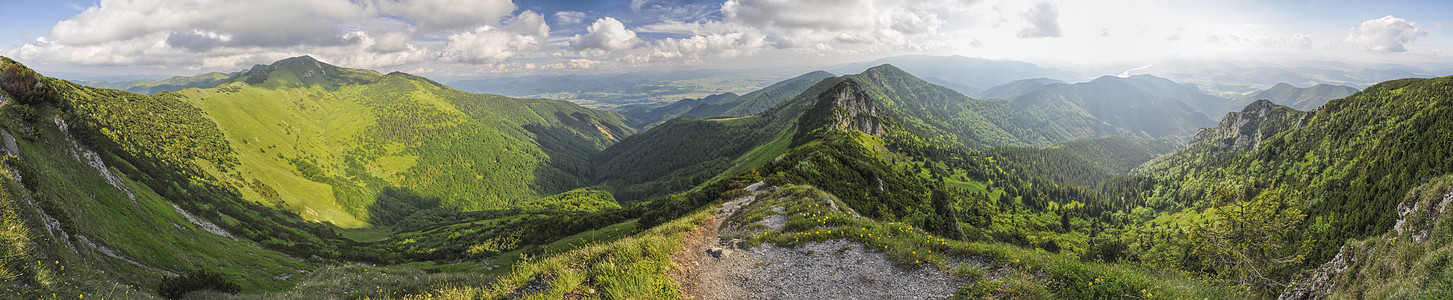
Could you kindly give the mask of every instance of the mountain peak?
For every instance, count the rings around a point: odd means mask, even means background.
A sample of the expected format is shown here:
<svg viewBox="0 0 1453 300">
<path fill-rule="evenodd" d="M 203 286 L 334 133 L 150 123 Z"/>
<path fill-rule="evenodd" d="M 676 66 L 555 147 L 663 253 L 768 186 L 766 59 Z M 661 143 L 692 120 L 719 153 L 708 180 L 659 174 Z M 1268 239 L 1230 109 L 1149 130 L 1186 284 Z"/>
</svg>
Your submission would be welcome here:
<svg viewBox="0 0 1453 300">
<path fill-rule="evenodd" d="M 1217 127 L 1201 129 L 1191 140 L 1190 145 L 1206 143 L 1214 154 L 1230 151 L 1252 150 L 1260 148 L 1261 142 L 1276 134 L 1289 129 L 1303 126 L 1306 121 L 1316 112 L 1303 112 L 1262 99 L 1254 101 L 1239 111 L 1230 112 L 1221 120 Z"/>
<path fill-rule="evenodd" d="M 268 65 L 256 65 L 235 80 L 241 80 L 252 85 L 262 85 L 284 87 L 323 86 L 327 88 L 336 88 L 343 85 L 369 83 L 375 82 L 383 76 L 374 70 L 351 69 L 339 67 L 319 61 L 307 55 L 280 60 Z"/>
<path fill-rule="evenodd" d="M 277 65 L 287 63 L 297 62 L 314 63 L 322 63 L 309 55 L 303 55 L 301 56 L 291 57 L 274 62 L 272 65 Z"/>
<path fill-rule="evenodd" d="M 840 82 L 819 95 L 813 107 L 804 113 L 799 122 L 797 142 L 807 141 L 813 131 L 834 129 L 845 130 L 857 130 L 871 135 L 880 136 L 885 133 L 884 126 L 878 105 L 863 89 L 859 82 L 852 79 L 848 79 Z"/>
<path fill-rule="evenodd" d="M 1259 111 L 1263 111 L 1268 110 L 1279 105 L 1265 99 L 1259 99 L 1246 106 L 1242 111 L 1244 113 Z"/>
<path fill-rule="evenodd" d="M 882 65 L 875 66 L 864 71 L 863 74 L 870 75 L 878 75 L 901 74 L 906 74 L 907 72 L 891 64 L 880 64 Z"/>
</svg>

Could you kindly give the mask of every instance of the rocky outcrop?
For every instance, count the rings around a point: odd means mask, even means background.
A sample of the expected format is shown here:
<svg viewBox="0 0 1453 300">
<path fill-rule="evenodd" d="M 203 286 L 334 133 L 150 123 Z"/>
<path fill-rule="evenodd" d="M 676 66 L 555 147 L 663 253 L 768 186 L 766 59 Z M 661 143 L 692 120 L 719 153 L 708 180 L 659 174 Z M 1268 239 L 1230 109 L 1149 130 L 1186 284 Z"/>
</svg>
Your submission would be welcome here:
<svg viewBox="0 0 1453 300">
<path fill-rule="evenodd" d="M 1356 251 L 1357 248 L 1344 245 L 1333 259 L 1299 280 L 1290 288 L 1278 296 L 1277 300 L 1297 300 L 1324 299 L 1337 288 L 1336 278 L 1346 272 L 1351 266 L 1356 265 L 1359 259 L 1369 257 L 1373 254 L 1370 249 L 1366 249 L 1367 252 Z"/>
<path fill-rule="evenodd" d="M 856 81 L 850 80 L 845 80 L 819 96 L 816 106 L 830 108 L 831 114 L 827 122 L 836 129 L 851 130 L 856 130 L 876 136 L 880 136 L 885 133 L 880 115 L 880 110 L 871 97 L 865 93 Z"/>
<path fill-rule="evenodd" d="M 1449 190 L 1439 193 L 1435 192 L 1429 195 L 1424 195 L 1415 191 L 1409 195 L 1409 199 L 1399 204 L 1397 208 L 1399 217 L 1393 228 L 1393 233 L 1398 237 L 1404 237 L 1414 243 L 1422 243 L 1428 240 L 1435 224 L 1446 215 L 1449 203 L 1453 201 L 1453 190 Z"/>
<path fill-rule="evenodd" d="M 1200 144 L 1207 144 L 1213 152 L 1219 153 L 1258 149 L 1263 141 L 1281 132 L 1302 126 L 1316 114 L 1316 110 L 1305 112 L 1299 111 L 1264 100 L 1259 100 L 1247 106 L 1241 111 L 1228 113 L 1215 128 L 1204 128 L 1199 130 L 1187 146 L 1194 146 Z"/>
</svg>

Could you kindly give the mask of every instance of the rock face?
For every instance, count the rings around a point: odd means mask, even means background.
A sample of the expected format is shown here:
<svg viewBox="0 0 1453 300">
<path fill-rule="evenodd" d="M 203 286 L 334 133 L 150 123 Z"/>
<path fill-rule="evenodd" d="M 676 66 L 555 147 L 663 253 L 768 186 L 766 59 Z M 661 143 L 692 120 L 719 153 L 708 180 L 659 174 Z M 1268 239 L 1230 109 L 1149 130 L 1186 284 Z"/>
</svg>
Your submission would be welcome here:
<svg viewBox="0 0 1453 300">
<path fill-rule="evenodd" d="M 1392 231 L 1397 237 L 1406 237 L 1414 243 L 1422 243 L 1428 240 L 1434 226 L 1446 214 L 1449 203 L 1453 201 L 1453 189 L 1439 193 L 1431 195 L 1424 195 L 1415 192 L 1410 195 L 1408 200 L 1398 204 L 1398 211 L 1399 217 Z"/>
<path fill-rule="evenodd" d="M 852 80 L 846 80 L 835 86 L 827 92 L 820 95 L 818 101 L 817 106 L 821 107 L 826 106 L 832 108 L 830 119 L 830 124 L 836 128 L 847 130 L 856 130 L 880 137 L 884 132 L 883 123 L 879 116 L 880 110 L 871 98 L 861 88 L 858 83 Z"/>
<path fill-rule="evenodd" d="M 1262 141 L 1284 131 L 1302 126 L 1316 114 L 1315 110 L 1306 112 L 1298 111 L 1284 106 L 1280 106 L 1266 100 L 1259 100 L 1247 106 L 1241 111 L 1228 113 L 1215 128 L 1204 128 L 1199 130 L 1189 143 L 1188 147 L 1203 143 L 1209 143 L 1213 151 L 1222 152 L 1258 149 Z"/>
<path fill-rule="evenodd" d="M 1322 299 L 1327 297 L 1331 292 L 1336 290 L 1337 286 L 1335 278 L 1348 270 L 1352 265 L 1356 265 L 1359 258 L 1369 257 L 1374 253 L 1356 253 L 1352 247 L 1343 246 L 1332 260 L 1324 264 L 1310 274 L 1298 280 L 1296 285 L 1279 295 L 1277 300 L 1289 300 Z"/>
</svg>

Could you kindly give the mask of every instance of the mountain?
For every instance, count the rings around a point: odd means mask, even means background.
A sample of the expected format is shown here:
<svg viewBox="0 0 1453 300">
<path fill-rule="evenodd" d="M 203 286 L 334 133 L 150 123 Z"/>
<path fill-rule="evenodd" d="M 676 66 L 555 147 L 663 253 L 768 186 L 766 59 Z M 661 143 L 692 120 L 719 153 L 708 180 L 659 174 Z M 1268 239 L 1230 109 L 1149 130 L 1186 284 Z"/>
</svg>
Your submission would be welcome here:
<svg viewBox="0 0 1453 300">
<path fill-rule="evenodd" d="M 759 113 L 805 90 L 824 78 L 833 77 L 829 72 L 815 71 L 776 83 L 755 91 L 739 96 L 733 93 L 719 94 L 699 99 L 684 99 L 666 106 L 652 109 L 635 109 L 624 112 L 623 114 L 637 120 L 636 128 L 643 128 L 655 125 L 681 115 L 705 118 L 723 116 L 747 116 Z"/>
<path fill-rule="evenodd" d="M 1182 60 L 1174 60 L 1146 66 L 1129 74 L 1154 74 L 1182 83 L 1193 84 L 1210 94 L 1230 98 L 1261 91 L 1280 83 L 1285 83 L 1297 86 L 1311 86 L 1319 84 L 1338 85 L 1360 88 L 1381 82 L 1403 78 L 1424 78 L 1450 73 L 1443 71 L 1431 71 L 1431 66 L 1416 67 L 1395 65 L 1354 65 L 1337 61 L 1303 60 L 1274 61 Z M 1110 71 L 1114 74 L 1124 69 Z M 1238 107 L 1229 108 L 1234 111 Z"/>
<path fill-rule="evenodd" d="M 1453 142 L 1443 129 L 1453 125 L 1453 110 L 1448 109 L 1453 77 L 1426 79 L 1402 79 L 1376 84 L 1350 96 L 1333 100 L 1311 112 L 1300 112 L 1265 101 L 1256 102 L 1239 114 L 1231 114 L 1218 128 L 1199 134 L 1195 145 L 1142 166 L 1135 172 L 1149 176 L 1158 184 L 1146 190 L 1145 202 L 1163 203 L 1191 211 L 1217 212 L 1211 208 L 1226 210 L 1260 207 L 1251 216 L 1264 219 L 1258 223 L 1276 224 L 1279 238 L 1259 244 L 1278 248 L 1261 250 L 1274 257 L 1291 254 L 1305 258 L 1258 266 L 1269 280 L 1286 282 L 1302 271 L 1332 260 L 1346 241 L 1387 233 L 1399 218 L 1392 212 L 1411 190 L 1453 170 L 1453 162 L 1439 154 Z M 1251 282 L 1264 291 L 1279 292 L 1274 283 L 1257 280 Z M 1173 222 L 1187 221 L 1193 216 L 1181 214 Z"/>
<path fill-rule="evenodd" d="M 769 109 L 809 89 L 824 79 L 834 77 L 832 73 L 821 71 L 814 71 L 769 86 L 760 90 L 744 95 L 739 103 L 722 112 L 719 116 L 748 116 L 757 114 Z M 700 114 L 699 116 L 710 114 Z"/>
<path fill-rule="evenodd" d="M 1059 80 L 1046 78 L 1028 79 L 1018 80 L 993 87 L 974 96 L 981 99 L 995 99 L 1014 98 L 1031 92 L 1045 86 L 1053 84 L 1063 84 L 1067 82 Z"/>
<path fill-rule="evenodd" d="M 1002 60 L 992 60 L 959 56 L 931 56 L 911 55 L 885 58 L 868 62 L 848 64 L 827 71 L 836 74 L 853 74 L 862 72 L 872 67 L 885 64 L 893 65 L 922 78 L 935 78 L 944 82 L 958 85 L 954 89 L 963 89 L 984 90 L 1016 80 L 1038 78 L 1049 78 L 1068 81 L 1083 77 L 1072 72 L 1050 68 L 1046 68 L 1025 62 Z"/>
<path fill-rule="evenodd" d="M 702 119 L 689 117 L 677 118 L 625 139 L 594 158 L 597 180 L 617 188 L 618 199 L 640 199 L 686 189 L 719 178 L 718 174 L 734 174 L 755 168 L 809 139 L 811 131 L 826 128 L 826 124 L 836 124 L 882 135 L 891 132 L 915 136 L 900 146 L 957 149 L 986 149 L 1003 146 L 1042 146 L 1078 139 L 1113 136 L 1150 137 L 1147 133 L 1132 132 L 1101 120 L 1085 109 L 1089 104 L 1072 85 L 1063 94 L 1047 92 L 1037 98 L 974 100 L 949 89 L 927 83 L 891 65 L 882 65 L 858 74 L 824 79 L 797 95 L 760 114 L 744 117 Z M 838 110 L 835 106 L 820 104 L 827 95 L 855 95 L 854 99 L 871 100 L 871 105 L 859 107 L 848 105 L 847 112 L 870 111 L 877 117 L 843 117 L 834 122 L 823 118 Z M 1139 98 L 1093 97 L 1089 99 L 1117 99 L 1123 102 L 1102 105 L 1096 102 L 1094 107 L 1118 105 L 1129 106 L 1138 101 L 1153 102 L 1182 108 L 1181 115 L 1195 117 L 1201 114 L 1184 111 L 1184 104 L 1168 99 L 1150 97 L 1139 93 Z M 1124 173 L 1126 166 L 1086 167 L 1111 171 L 1111 175 Z M 1134 86 L 1120 83 L 1121 90 L 1134 91 Z M 1158 146 L 1151 154 L 1169 151 Z M 1133 165 L 1148 160 L 1147 154 Z M 1104 82 L 1086 86 L 1111 85 Z"/>
<path fill-rule="evenodd" d="M 1303 112 L 1265 100 L 1258 100 L 1239 111 L 1228 113 L 1216 127 L 1200 129 L 1188 142 L 1186 149 L 1152 159 L 1140 168 L 1149 172 L 1155 172 L 1159 176 L 1173 176 L 1165 173 L 1173 173 L 1182 176 L 1191 170 L 1222 166 L 1238 155 L 1261 148 L 1263 142 L 1284 131 L 1305 125 L 1307 121 L 1316 115 L 1315 111 Z"/>
<path fill-rule="evenodd" d="M 1313 110 L 1331 100 L 1345 97 L 1357 92 L 1358 90 L 1352 87 L 1320 84 L 1305 88 L 1300 88 L 1284 83 L 1278 83 L 1277 85 L 1265 90 L 1244 95 L 1236 98 L 1230 103 L 1228 107 L 1236 108 L 1243 107 L 1258 100 L 1266 100 L 1300 110 Z"/>
<path fill-rule="evenodd" d="M 161 80 L 143 79 L 113 82 L 101 80 L 90 80 L 83 83 L 83 85 L 100 88 L 117 89 L 140 94 L 152 94 L 165 91 L 175 91 L 187 88 L 209 88 L 234 76 L 239 73 L 227 74 L 216 72 L 212 72 L 191 76 L 175 76 Z"/>
<path fill-rule="evenodd" d="M 345 226 L 360 226 L 354 219 L 387 225 L 417 210 L 435 209 L 462 210 L 498 209 L 525 204 L 534 199 L 592 184 L 589 157 L 633 132 L 620 115 L 587 109 L 564 101 L 524 99 L 461 92 L 423 78 L 400 73 L 380 74 L 370 71 L 335 67 L 304 56 L 259 66 L 213 89 L 180 91 L 177 95 L 212 118 L 242 161 L 235 176 L 251 182 L 240 190 L 247 199 L 281 206 Z"/>
<path fill-rule="evenodd" d="M 1164 78 L 1151 75 L 1136 75 L 1125 78 L 1106 76 L 1096 80 L 1121 80 L 1141 90 L 1151 94 L 1180 101 L 1211 118 L 1217 118 L 1229 110 L 1224 106 L 1228 103 L 1227 99 L 1205 94 L 1200 89 L 1193 85 L 1183 84 Z"/>
<path fill-rule="evenodd" d="M 0 174 L 0 219 L 5 223 L 6 255 L 0 258 L 0 273 L 19 277 L 6 277 L 5 295 L 39 299 L 53 294 L 103 296 L 101 286 L 132 285 L 139 297 L 146 297 L 170 279 L 202 269 L 223 270 L 231 286 L 253 290 L 277 290 L 293 286 L 299 278 L 277 277 L 317 269 L 322 265 L 295 257 L 334 259 L 353 256 L 353 250 L 344 250 L 353 242 L 341 236 L 332 225 L 306 221 L 297 214 L 245 199 L 236 193 L 243 180 L 218 176 L 232 173 L 242 162 L 217 125 L 203 111 L 186 103 L 184 97 L 171 93 L 144 95 L 115 90 L 91 88 L 41 75 L 8 58 L 0 58 L 0 89 L 15 99 L 0 105 L 0 133 L 9 147 Z"/>
<path fill-rule="evenodd" d="M 789 98 L 758 114 L 742 117 L 707 118 L 685 117 L 677 118 L 624 139 L 594 157 L 593 162 L 597 181 L 614 187 L 618 199 L 629 201 L 642 199 L 688 189 L 725 175 L 732 175 L 758 167 L 788 150 L 796 120 L 811 104 L 810 100 L 842 79 L 834 77 L 820 80 L 799 93 L 793 95 L 783 89 L 766 89 L 752 99 Z M 814 77 L 790 82 L 806 82 Z M 750 100 L 756 102 L 765 102 L 770 100 Z"/>
<path fill-rule="evenodd" d="M 661 107 L 646 109 L 644 108 L 625 111 L 622 114 L 635 120 L 633 126 L 637 128 L 643 128 L 656 125 L 673 118 L 684 115 L 700 116 L 687 113 L 700 106 L 705 105 L 720 105 L 737 102 L 742 97 L 734 93 L 724 93 L 710 96 L 698 99 L 684 99 Z"/>
</svg>

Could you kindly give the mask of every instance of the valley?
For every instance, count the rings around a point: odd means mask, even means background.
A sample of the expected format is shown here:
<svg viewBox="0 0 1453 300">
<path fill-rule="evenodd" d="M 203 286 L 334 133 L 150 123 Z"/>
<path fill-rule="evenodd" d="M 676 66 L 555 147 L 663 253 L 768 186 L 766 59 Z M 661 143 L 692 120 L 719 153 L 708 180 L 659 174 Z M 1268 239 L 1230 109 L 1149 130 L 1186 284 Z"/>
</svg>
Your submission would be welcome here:
<svg viewBox="0 0 1453 300">
<path fill-rule="evenodd" d="M 302 55 L 234 73 L 212 84 L 144 94 L 94 87 L 44 76 L 16 60 L 2 59 L 0 119 L 7 145 L 0 176 L 0 213 L 5 241 L 1 292 L 23 298 L 70 295 L 106 298 L 313 298 L 494 299 L 613 298 L 1072 298 L 1200 299 L 1204 298 L 1435 297 L 1453 287 L 1446 263 L 1449 220 L 1440 209 L 1447 200 L 1453 78 L 1407 78 L 1374 84 L 1364 88 L 1280 85 L 1232 99 L 1154 75 L 1104 76 L 1078 82 L 1038 77 L 1052 72 L 1026 63 L 982 62 L 1024 69 L 1001 78 L 924 78 L 889 63 L 843 74 L 815 71 L 780 77 L 756 90 L 683 99 L 670 105 L 605 111 L 562 100 L 516 98 L 460 91 L 423 77 L 336 66 Z M 985 100 L 935 82 L 999 83 L 972 89 Z M 1370 284 L 1365 276 L 1396 276 L 1389 286 Z M 933 57 L 909 57 L 903 63 L 921 65 Z M 1367 258 L 1387 252 L 1398 253 L 1394 260 Z"/>
</svg>

